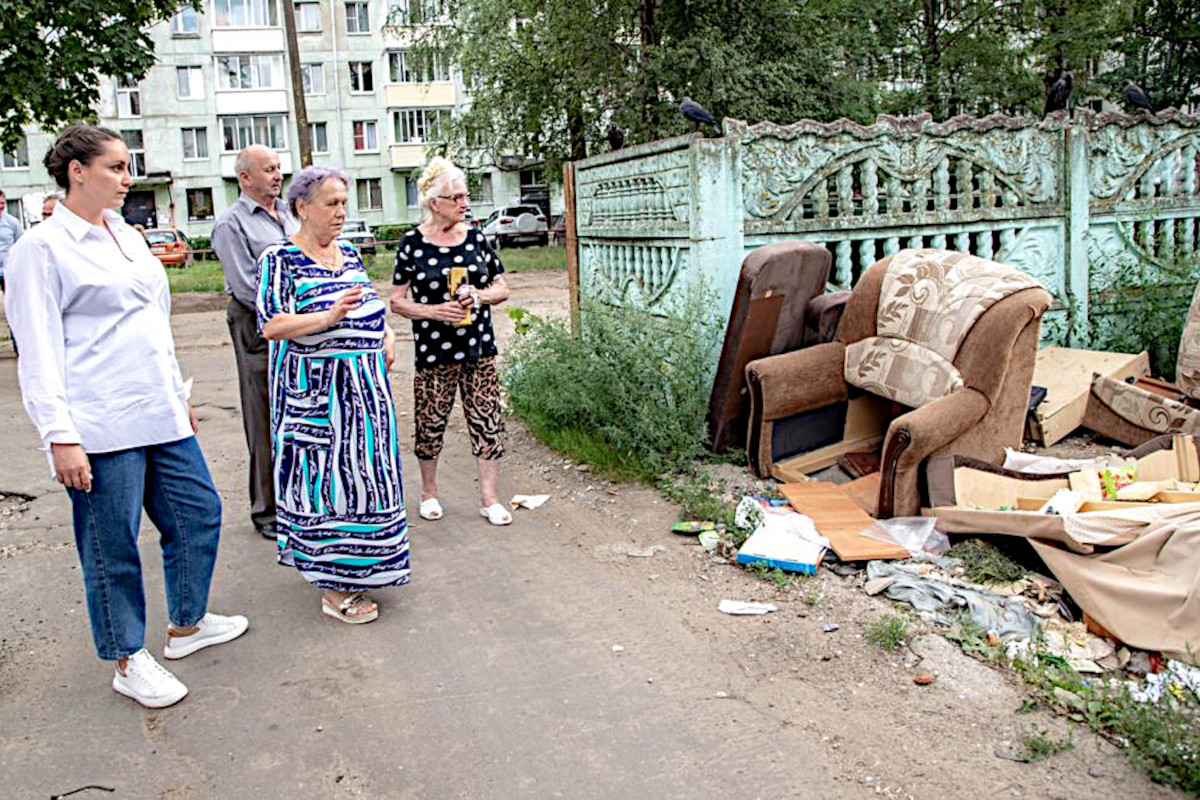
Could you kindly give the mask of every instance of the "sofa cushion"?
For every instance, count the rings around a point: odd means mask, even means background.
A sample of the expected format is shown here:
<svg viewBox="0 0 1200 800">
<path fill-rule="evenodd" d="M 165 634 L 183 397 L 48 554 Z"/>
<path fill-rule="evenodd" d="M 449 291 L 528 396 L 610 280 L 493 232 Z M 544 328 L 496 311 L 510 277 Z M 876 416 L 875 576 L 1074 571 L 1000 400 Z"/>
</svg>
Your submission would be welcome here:
<svg viewBox="0 0 1200 800">
<path fill-rule="evenodd" d="M 938 399 L 964 386 L 961 375 L 951 362 L 933 350 L 903 339 L 876 336 L 863 339 L 846 347 L 844 375 L 846 382 L 909 407 L 919 407 Z"/>
<path fill-rule="evenodd" d="M 915 343 L 935 352 L 948 362 L 953 362 L 965 337 L 980 316 L 996 302 L 1018 291 L 1041 286 L 1036 279 L 1016 269 L 971 255 L 945 250 L 902 250 L 894 256 L 884 277 L 877 313 L 877 335 Z"/>
<path fill-rule="evenodd" d="M 1174 400 L 1107 376 L 1095 374 L 1092 383 L 1092 393 L 1117 416 L 1138 427 L 1161 434 L 1170 433 L 1200 433 L 1200 412 Z"/>
<path fill-rule="evenodd" d="M 1177 385 L 1188 397 L 1200 400 L 1200 286 L 1198 286 L 1185 322 L 1177 363 Z"/>
</svg>

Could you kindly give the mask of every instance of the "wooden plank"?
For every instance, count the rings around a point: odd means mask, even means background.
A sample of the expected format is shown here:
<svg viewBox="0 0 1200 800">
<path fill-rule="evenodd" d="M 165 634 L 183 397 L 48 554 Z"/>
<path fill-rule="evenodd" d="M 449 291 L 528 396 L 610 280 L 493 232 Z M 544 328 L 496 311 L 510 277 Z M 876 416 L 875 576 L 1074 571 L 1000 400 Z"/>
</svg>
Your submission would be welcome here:
<svg viewBox="0 0 1200 800">
<path fill-rule="evenodd" d="M 1093 374 L 1098 373 L 1120 379 L 1149 375 L 1148 354 L 1144 351 L 1136 355 L 1055 347 L 1047 347 L 1037 352 L 1033 385 L 1045 387 L 1048 391 L 1046 398 L 1035 411 L 1031 425 L 1033 436 L 1045 445 L 1054 444 L 1075 430 L 1082 421 L 1085 412 Z"/>
<path fill-rule="evenodd" d="M 565 204 L 564 215 L 566 234 L 566 252 L 569 283 L 569 309 L 572 330 L 578 333 L 579 326 L 580 278 L 578 251 L 578 239 L 576 218 L 575 167 L 573 162 L 564 162 L 563 167 L 563 188 Z"/>
<path fill-rule="evenodd" d="M 877 541 L 860 534 L 875 521 L 856 505 L 845 488 L 831 483 L 815 482 L 789 483 L 778 487 L 793 508 L 812 519 L 819 533 L 829 539 L 832 548 L 842 561 L 857 561 L 879 559 L 905 559 L 910 557 L 908 551 L 898 545 Z"/>
</svg>

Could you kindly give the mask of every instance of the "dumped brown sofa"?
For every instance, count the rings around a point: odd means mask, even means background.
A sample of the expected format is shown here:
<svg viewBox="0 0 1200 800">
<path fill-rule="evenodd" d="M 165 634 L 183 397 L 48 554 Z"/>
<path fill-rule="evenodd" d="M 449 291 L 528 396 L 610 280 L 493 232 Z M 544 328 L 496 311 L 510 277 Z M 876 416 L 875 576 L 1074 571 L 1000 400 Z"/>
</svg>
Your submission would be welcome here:
<svg viewBox="0 0 1200 800">
<path fill-rule="evenodd" d="M 714 453 L 744 447 L 749 406 L 745 382 L 745 365 L 754 359 L 793 351 L 832 338 L 840 311 L 849 292 L 824 293 L 830 272 L 831 254 L 826 248 L 813 243 L 790 241 L 762 246 L 745 257 L 736 287 L 723 347 L 714 381 L 707 418 L 710 446 Z"/>
<path fill-rule="evenodd" d="M 1200 434 L 1200 286 L 1198 286 L 1186 319 L 1177 360 L 1176 386 L 1152 380 L 1139 381 L 1136 385 L 1098 374 L 1093 379 L 1082 426 L 1129 446 L 1137 446 L 1163 434 Z"/>
<path fill-rule="evenodd" d="M 873 398 L 891 406 L 894 418 L 879 421 L 883 447 L 876 513 L 880 518 L 915 515 L 920 510 L 919 469 L 927 457 L 937 454 L 960 454 L 999 464 L 1006 448 L 1020 445 L 1042 318 L 1051 297 L 1031 276 L 1007 266 L 969 255 L 941 250 L 905 250 L 878 261 L 863 275 L 849 299 L 832 342 L 751 362 L 746 369 L 751 406 L 746 448 L 751 469 L 762 478 L 772 474 L 777 462 L 815 450 L 835 459 L 845 440 L 853 415 L 845 407 Z"/>
</svg>

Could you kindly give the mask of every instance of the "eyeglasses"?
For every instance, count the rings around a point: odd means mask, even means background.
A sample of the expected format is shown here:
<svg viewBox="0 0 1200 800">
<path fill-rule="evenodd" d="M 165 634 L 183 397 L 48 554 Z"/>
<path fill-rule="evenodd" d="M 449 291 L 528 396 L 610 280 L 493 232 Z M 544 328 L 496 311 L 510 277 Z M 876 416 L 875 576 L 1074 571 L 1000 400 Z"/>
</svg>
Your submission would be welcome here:
<svg viewBox="0 0 1200 800">
<path fill-rule="evenodd" d="M 470 200 L 470 195 L 467 193 L 455 193 L 457 194 L 447 196 L 443 195 L 436 196 L 440 199 L 447 200 L 457 204 L 471 201 Z"/>
</svg>

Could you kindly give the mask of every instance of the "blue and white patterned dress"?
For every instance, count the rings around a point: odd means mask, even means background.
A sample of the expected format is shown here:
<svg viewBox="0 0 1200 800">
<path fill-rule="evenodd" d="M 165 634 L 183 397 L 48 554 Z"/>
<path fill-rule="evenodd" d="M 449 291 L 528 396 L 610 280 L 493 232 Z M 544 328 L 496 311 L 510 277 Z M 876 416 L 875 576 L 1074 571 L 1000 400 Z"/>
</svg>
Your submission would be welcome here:
<svg viewBox="0 0 1200 800">
<path fill-rule="evenodd" d="M 303 314 L 327 311 L 344 292 L 354 286 L 363 287 L 362 303 L 332 328 L 314 334 L 270 342 L 269 382 L 278 536 L 278 561 L 297 568 L 306 579 L 320 588 L 355 593 L 409 582 L 409 548 L 395 410 L 385 364 L 384 341 L 387 307 L 374 289 L 353 245 L 341 243 L 344 264 L 339 271 L 318 265 L 288 240 L 267 249 L 259 261 L 258 315 L 260 328 L 277 313 Z"/>
</svg>

